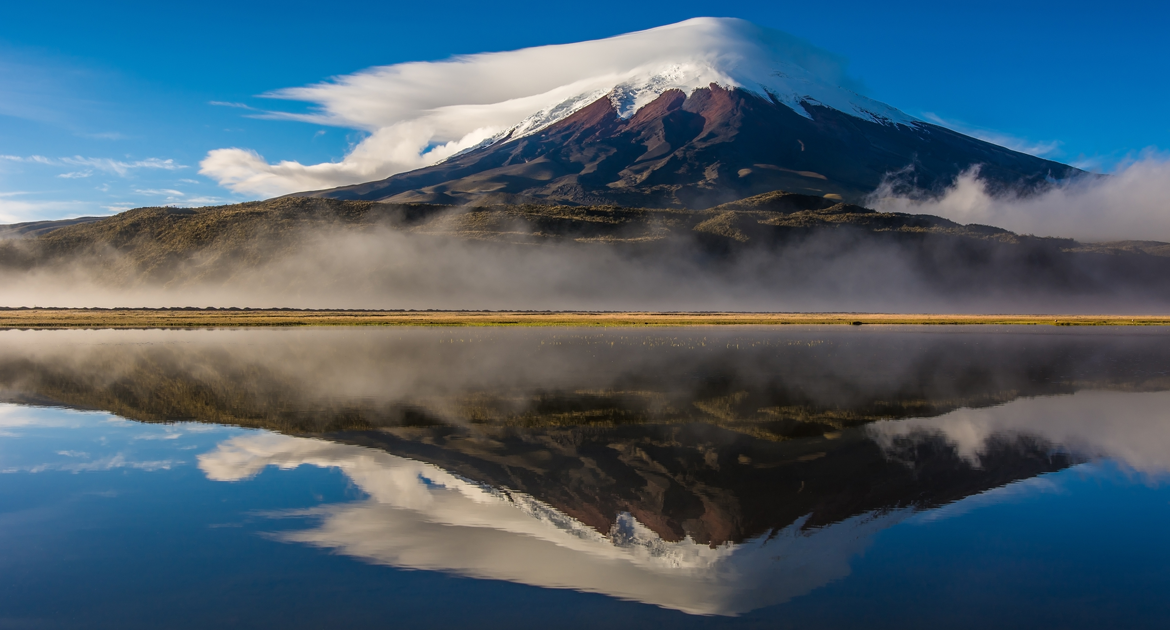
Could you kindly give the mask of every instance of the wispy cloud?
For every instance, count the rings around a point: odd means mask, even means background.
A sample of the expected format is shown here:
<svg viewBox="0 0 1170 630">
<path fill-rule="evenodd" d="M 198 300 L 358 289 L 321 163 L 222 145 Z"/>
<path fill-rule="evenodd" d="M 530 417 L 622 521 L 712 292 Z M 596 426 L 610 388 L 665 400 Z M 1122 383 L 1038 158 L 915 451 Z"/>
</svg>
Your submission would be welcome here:
<svg viewBox="0 0 1170 630">
<path fill-rule="evenodd" d="M 211 205 L 216 204 L 231 203 L 232 200 L 220 197 L 203 195 L 190 196 L 190 194 L 176 189 L 164 189 L 136 189 L 133 191 L 137 194 L 150 197 L 162 197 L 165 203 L 172 205 L 187 206 Z"/>
<path fill-rule="evenodd" d="M 137 189 L 134 191 L 138 194 L 154 196 L 182 197 L 186 195 L 181 191 L 170 189 Z"/>
<path fill-rule="evenodd" d="M 3 160 L 11 162 L 40 164 L 47 165 L 53 165 L 56 163 L 52 159 L 42 156 L 37 155 L 27 156 L 5 155 L 0 155 L 0 160 Z"/>
<path fill-rule="evenodd" d="M 242 109 L 256 111 L 260 111 L 253 107 L 243 103 L 236 102 L 214 101 L 209 101 L 209 104 L 215 106 L 225 107 Z"/>
<path fill-rule="evenodd" d="M 1062 143 L 1058 141 L 1033 141 L 1016 137 L 1009 134 L 970 125 L 957 121 L 943 118 L 933 113 L 928 112 L 923 114 L 924 119 L 935 124 L 981 140 L 1019 152 L 1039 157 L 1051 157 L 1059 154 Z"/>
<path fill-rule="evenodd" d="M 118 140 L 127 139 L 126 135 L 119 132 L 100 132 L 98 133 L 77 133 L 78 136 L 86 138 L 104 140 Z"/>
<path fill-rule="evenodd" d="M 70 158 L 61 158 L 62 163 L 75 166 L 87 166 L 99 170 L 116 174 L 125 177 L 131 170 L 144 169 L 150 169 L 172 171 L 186 168 L 186 166 L 177 163 L 172 159 L 149 158 L 135 161 L 122 161 L 106 158 L 85 158 L 78 156 Z"/>
<path fill-rule="evenodd" d="M 57 175 L 58 178 L 69 179 L 77 179 L 90 177 L 94 174 L 92 170 L 85 170 L 87 171 L 68 172 Z"/>
<path fill-rule="evenodd" d="M 187 167 L 176 162 L 172 159 L 148 158 L 142 160 L 128 161 L 114 159 L 76 156 L 69 157 L 53 158 L 37 155 L 26 156 L 6 155 L 0 155 L 0 159 L 11 162 L 63 167 L 80 167 L 92 169 L 125 177 L 133 171 L 142 169 L 176 171 Z M 66 173 L 66 177 L 72 176 Z"/>
<path fill-rule="evenodd" d="M 236 201 L 225 198 L 212 196 L 198 196 L 196 197 L 190 197 L 186 199 L 186 204 L 195 205 L 212 205 L 232 203 L 236 203 Z"/>
</svg>

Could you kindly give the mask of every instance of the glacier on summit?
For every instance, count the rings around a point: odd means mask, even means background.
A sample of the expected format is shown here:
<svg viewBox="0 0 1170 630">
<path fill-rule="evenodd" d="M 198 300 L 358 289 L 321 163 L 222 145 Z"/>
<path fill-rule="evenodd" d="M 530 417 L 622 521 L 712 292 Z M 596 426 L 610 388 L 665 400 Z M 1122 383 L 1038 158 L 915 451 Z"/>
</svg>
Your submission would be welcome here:
<svg viewBox="0 0 1170 630">
<path fill-rule="evenodd" d="M 607 95 L 620 116 L 627 118 L 669 89 L 688 92 L 714 84 L 743 89 L 784 105 L 808 119 L 807 104 L 828 107 L 862 119 L 886 125 L 914 125 L 919 121 L 896 109 L 856 93 L 841 58 L 785 33 L 733 18 L 697 18 L 674 24 L 599 40 L 463 56 L 439 62 L 414 62 L 374 68 L 314 85 L 280 90 L 265 96 L 314 103 L 315 110 L 306 114 L 268 112 L 269 117 L 365 130 L 370 134 L 339 162 L 306 165 L 286 160 L 273 165 L 252 150 L 233 148 L 212 150 L 201 164 L 201 173 L 238 192 L 266 195 L 355 184 L 435 164 L 469 150 L 536 133 Z"/>
</svg>

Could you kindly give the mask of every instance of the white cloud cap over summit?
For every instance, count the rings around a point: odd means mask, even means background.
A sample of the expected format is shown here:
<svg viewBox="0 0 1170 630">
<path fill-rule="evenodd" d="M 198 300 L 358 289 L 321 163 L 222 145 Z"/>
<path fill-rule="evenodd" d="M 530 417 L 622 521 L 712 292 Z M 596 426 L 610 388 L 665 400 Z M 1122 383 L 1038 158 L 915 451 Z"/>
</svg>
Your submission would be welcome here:
<svg viewBox="0 0 1170 630">
<path fill-rule="evenodd" d="M 600 40 L 463 56 L 440 62 L 414 62 L 374 68 L 311 86 L 280 90 L 264 96 L 316 104 L 314 112 L 306 114 L 268 112 L 265 116 L 362 130 L 371 134 L 339 162 L 306 165 L 289 160 L 273 164 L 254 151 L 240 148 L 213 149 L 203 161 L 200 172 L 239 193 L 274 195 L 360 183 L 431 165 L 489 140 L 535 132 L 608 94 L 620 113 L 627 117 L 668 89 L 691 90 L 714 83 L 765 94 L 805 115 L 801 102 L 813 102 L 883 123 L 911 123 L 913 119 L 893 108 L 854 93 L 858 83 L 848 76 L 844 59 L 790 35 L 732 18 L 697 18 L 671 25 Z"/>
</svg>

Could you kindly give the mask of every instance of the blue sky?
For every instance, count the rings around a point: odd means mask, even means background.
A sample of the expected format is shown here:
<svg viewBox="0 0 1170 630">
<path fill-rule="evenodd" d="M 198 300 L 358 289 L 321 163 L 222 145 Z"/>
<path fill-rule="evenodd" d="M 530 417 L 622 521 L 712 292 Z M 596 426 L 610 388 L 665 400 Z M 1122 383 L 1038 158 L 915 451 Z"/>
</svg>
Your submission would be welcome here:
<svg viewBox="0 0 1170 630">
<path fill-rule="evenodd" d="M 0 222 L 110 213 L 144 205 L 203 205 L 248 199 L 199 174 L 199 162 L 212 150 L 231 146 L 255 150 L 270 161 L 291 160 L 314 163 L 340 160 L 364 134 L 360 131 L 287 120 L 257 119 L 250 110 L 217 102 L 296 111 L 298 104 L 257 98 L 272 90 L 306 85 L 373 66 L 600 38 L 706 15 L 738 17 L 796 35 L 848 59 L 851 74 L 862 81 L 867 95 L 916 115 L 1042 153 L 1047 157 L 1104 171 L 1147 150 L 1170 149 L 1170 58 L 1164 43 L 1170 8 L 1166 2 L 1026 2 L 751 2 L 425 3 L 286 2 L 254 3 L 238 1 L 185 4 L 150 2 L 71 2 L 9 3 L 0 22 L 0 186 Z"/>
</svg>

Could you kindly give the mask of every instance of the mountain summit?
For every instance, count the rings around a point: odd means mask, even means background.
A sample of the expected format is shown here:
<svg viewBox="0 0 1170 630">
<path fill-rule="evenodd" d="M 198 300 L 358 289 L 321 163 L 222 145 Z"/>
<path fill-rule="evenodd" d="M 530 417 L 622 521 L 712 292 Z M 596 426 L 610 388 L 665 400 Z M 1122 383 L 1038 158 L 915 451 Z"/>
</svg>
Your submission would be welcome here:
<svg viewBox="0 0 1170 630">
<path fill-rule="evenodd" d="M 580 68 L 566 68 L 566 86 L 543 93 L 559 99 L 440 163 L 373 182 L 307 193 L 298 196 L 436 203 L 502 203 L 524 201 L 662 207 L 702 208 L 775 189 L 860 201 L 895 173 L 918 188 L 940 189 L 965 170 L 980 165 L 982 177 L 995 186 L 1030 186 L 1075 175 L 1078 169 L 1017 152 L 921 121 L 850 90 L 842 62 L 794 37 L 739 20 L 704 18 L 594 42 L 547 48 L 554 57 L 578 46 L 578 53 L 603 58 L 595 65 L 606 71 L 607 59 L 632 56 L 642 63 L 633 68 L 579 79 Z"/>
</svg>

